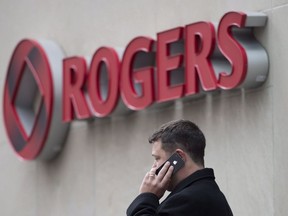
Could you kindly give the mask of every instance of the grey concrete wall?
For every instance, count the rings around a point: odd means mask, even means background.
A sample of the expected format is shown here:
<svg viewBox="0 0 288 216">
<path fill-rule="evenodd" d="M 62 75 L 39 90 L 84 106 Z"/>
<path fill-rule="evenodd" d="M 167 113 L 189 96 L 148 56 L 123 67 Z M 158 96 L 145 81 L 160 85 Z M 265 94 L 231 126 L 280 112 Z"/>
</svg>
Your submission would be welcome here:
<svg viewBox="0 0 288 216">
<path fill-rule="evenodd" d="M 240 11 L 261 11 L 268 15 L 267 27 L 256 31 L 256 36 L 268 52 L 270 59 L 270 71 L 268 80 L 262 87 L 252 90 L 238 90 L 208 94 L 200 99 L 188 101 L 178 100 L 167 106 L 159 108 L 152 108 L 126 115 L 115 116 L 111 118 L 97 119 L 91 122 L 73 122 L 64 150 L 56 159 L 48 163 L 38 161 L 26 162 L 17 159 L 8 142 L 3 123 L 3 116 L 0 117 L 0 215 L 47 216 L 79 215 L 108 216 L 125 215 L 125 210 L 137 193 L 143 177 L 152 164 L 151 150 L 147 140 L 152 131 L 165 122 L 180 118 L 190 119 L 198 124 L 203 130 L 207 139 L 206 166 L 215 168 L 216 179 L 230 203 L 235 215 L 287 216 L 288 203 L 286 181 L 288 174 L 286 166 L 288 162 L 287 128 L 288 120 L 287 70 L 288 66 L 288 26 L 287 22 L 288 0 L 249 0 L 239 1 L 231 0 L 209 1 L 171 0 L 150 0 L 142 1 L 128 0 L 38 1 L 28 0 L 24 1 L 0 0 L 0 83 L 1 89 L 0 98 L 2 104 L 4 80 L 10 56 L 17 43 L 24 38 L 41 38 L 52 39 L 61 45 L 68 56 L 76 55 L 91 56 L 100 46 L 125 47 L 132 38 L 142 35 L 156 37 L 157 32 L 199 21 L 218 21 L 225 12 L 233 10 Z"/>
</svg>

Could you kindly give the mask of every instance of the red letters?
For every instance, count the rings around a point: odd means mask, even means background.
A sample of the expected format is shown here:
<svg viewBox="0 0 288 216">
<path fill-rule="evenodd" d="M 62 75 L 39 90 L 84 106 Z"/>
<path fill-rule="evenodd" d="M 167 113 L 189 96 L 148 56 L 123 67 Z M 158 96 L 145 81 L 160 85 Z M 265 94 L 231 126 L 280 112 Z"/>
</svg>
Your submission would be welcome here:
<svg viewBox="0 0 288 216">
<path fill-rule="evenodd" d="M 184 28 L 181 27 L 166 31 L 158 34 L 157 47 L 157 83 L 158 95 L 157 102 L 162 102 L 175 99 L 182 97 L 183 93 L 183 85 L 171 86 L 171 82 L 169 72 L 180 67 L 183 62 L 183 54 L 176 54 L 172 55 L 170 51 L 171 48 L 168 46 L 172 44 L 170 43 L 176 42 L 183 38 L 183 29 Z"/>
<path fill-rule="evenodd" d="M 78 119 L 82 119 L 89 118 L 90 114 L 88 106 L 86 102 L 83 90 L 84 90 L 84 84 L 86 80 L 86 74 L 87 68 L 86 63 L 84 58 L 78 57 L 72 57 L 64 59 L 63 64 L 63 78 L 64 76 L 63 83 L 63 120 L 67 122 L 74 119 L 74 115 L 75 113 Z"/>
<path fill-rule="evenodd" d="M 224 15 L 221 20 L 219 25 L 218 34 L 218 44 L 220 49 L 222 53 L 229 61 L 232 67 L 232 70 L 230 74 L 227 72 L 222 72 L 219 77 L 218 86 L 223 89 L 232 89 L 240 85 L 246 76 L 247 68 L 247 58 L 246 53 L 243 47 L 233 38 L 233 34 L 232 27 L 238 27 L 240 28 L 245 26 L 246 15 L 242 13 L 231 12 Z"/>
<path fill-rule="evenodd" d="M 99 49 L 94 55 L 91 63 L 91 67 L 89 71 L 88 84 L 88 91 L 90 100 L 94 111 L 95 116 L 99 117 L 103 117 L 109 115 L 115 108 L 117 104 L 119 96 L 119 71 L 120 65 L 118 56 L 116 52 L 111 48 L 103 47 Z M 108 76 L 107 83 L 101 83 L 101 65 L 102 67 L 102 71 L 106 72 Z M 102 94 L 107 93 L 107 98 L 104 98 Z M 103 69 L 104 66 L 106 66 L 106 70 Z M 101 92 L 105 90 L 107 92 Z"/>
<path fill-rule="evenodd" d="M 114 49 L 105 47 L 98 49 L 95 53 L 88 73 L 85 59 L 78 57 L 68 58 L 63 61 L 64 66 L 63 121 L 71 121 L 76 116 L 79 120 L 93 116 L 104 117 L 112 113 L 116 106 L 121 92 L 121 98 L 128 109 L 137 110 L 144 109 L 156 101 L 163 102 L 198 93 L 200 83 L 204 91 L 210 91 L 218 88 L 225 89 L 230 89 L 238 87 L 244 83 L 249 68 L 256 72 L 247 79 L 247 85 L 252 87 L 258 74 L 266 78 L 267 71 L 257 65 L 262 64 L 268 68 L 268 58 L 266 52 L 256 41 L 247 28 L 256 27 L 265 25 L 266 15 L 253 13 L 249 15 L 239 12 L 229 12 L 223 16 L 219 24 L 216 39 L 215 26 L 209 22 L 199 22 L 161 32 L 157 34 L 157 41 L 147 37 L 136 37 L 127 45 L 123 57 L 118 55 Z M 251 44 L 257 45 L 257 51 L 263 58 L 254 63 L 248 62 L 249 56 L 256 56 Z M 184 80 L 180 83 L 172 77 L 171 73 L 182 77 L 184 72 Z"/>
<path fill-rule="evenodd" d="M 198 93 L 198 80 L 200 79 L 203 89 L 207 91 L 211 90 L 215 90 L 217 87 L 217 83 L 215 73 L 211 63 L 210 57 L 214 49 L 215 43 L 215 32 L 214 27 L 211 23 L 205 22 L 200 22 L 186 26 L 185 36 L 186 40 L 185 51 L 185 59 L 186 91 L 186 95 L 189 95 Z"/>
<path fill-rule="evenodd" d="M 146 37 L 138 37 L 131 41 L 127 47 L 124 54 L 122 63 L 121 72 L 121 88 L 122 98 L 127 107 L 133 110 L 140 110 L 145 108 L 153 103 L 154 97 L 154 89 L 153 80 L 154 70 L 152 66 L 141 67 L 136 69 L 134 69 L 135 58 L 137 54 L 146 54 L 151 53 L 153 48 L 154 40 Z M 142 94 L 137 93 L 134 82 L 141 84 Z"/>
</svg>

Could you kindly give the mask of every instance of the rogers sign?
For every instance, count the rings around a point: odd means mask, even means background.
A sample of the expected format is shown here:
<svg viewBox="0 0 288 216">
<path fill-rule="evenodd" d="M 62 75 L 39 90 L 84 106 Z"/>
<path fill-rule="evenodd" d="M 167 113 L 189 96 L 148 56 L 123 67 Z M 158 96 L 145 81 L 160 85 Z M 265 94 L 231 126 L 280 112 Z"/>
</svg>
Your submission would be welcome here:
<svg viewBox="0 0 288 216">
<path fill-rule="evenodd" d="M 110 115 L 121 106 L 129 110 L 142 110 L 155 103 L 160 103 L 219 89 L 252 88 L 260 86 L 268 77 L 268 56 L 265 50 L 253 35 L 253 27 L 265 27 L 267 16 L 262 13 L 227 12 L 221 19 L 218 25 L 203 21 L 157 33 L 157 40 L 142 36 L 134 38 L 123 51 L 109 47 L 102 47 L 96 50 L 91 60 L 80 56 L 66 57 L 58 45 L 51 41 L 32 40 L 28 39 L 22 40 L 16 47 L 10 61 L 4 89 L 4 120 L 7 133 L 13 148 L 19 157 L 26 160 L 41 159 L 51 159 L 59 152 L 68 132 L 70 122 L 75 119 L 87 119 L 93 117 L 105 117 Z"/>
</svg>

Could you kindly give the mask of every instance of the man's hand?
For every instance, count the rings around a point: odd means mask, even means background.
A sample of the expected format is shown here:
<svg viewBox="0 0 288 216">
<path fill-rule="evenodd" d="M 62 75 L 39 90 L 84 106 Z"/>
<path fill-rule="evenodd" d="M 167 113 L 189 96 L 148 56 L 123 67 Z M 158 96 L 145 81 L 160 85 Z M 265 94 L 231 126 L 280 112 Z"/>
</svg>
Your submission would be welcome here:
<svg viewBox="0 0 288 216">
<path fill-rule="evenodd" d="M 165 164 L 158 174 L 158 175 L 155 174 L 156 170 L 156 168 L 154 164 L 152 168 L 147 174 L 146 174 L 140 187 L 140 193 L 144 193 L 148 192 L 153 193 L 160 199 L 163 196 L 169 185 L 174 167 L 169 165 L 171 164 L 168 162 L 165 163 Z"/>
</svg>

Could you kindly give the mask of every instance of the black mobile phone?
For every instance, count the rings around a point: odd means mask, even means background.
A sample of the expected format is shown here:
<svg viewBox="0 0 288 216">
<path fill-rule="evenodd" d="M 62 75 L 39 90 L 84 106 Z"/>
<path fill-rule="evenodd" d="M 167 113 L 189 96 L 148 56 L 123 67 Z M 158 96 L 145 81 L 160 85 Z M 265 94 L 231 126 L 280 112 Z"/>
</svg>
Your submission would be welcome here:
<svg viewBox="0 0 288 216">
<path fill-rule="evenodd" d="M 156 173 L 157 176 L 159 172 L 167 161 L 169 161 L 171 166 L 173 166 L 174 167 L 172 175 L 176 173 L 179 169 L 183 167 L 185 162 L 183 160 L 180 155 L 176 152 L 175 153 L 171 155 L 169 159 L 167 160 L 158 168 L 157 169 L 155 173 Z"/>
</svg>

